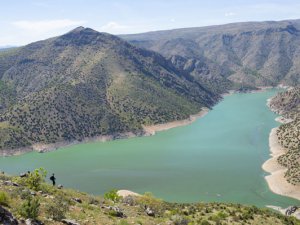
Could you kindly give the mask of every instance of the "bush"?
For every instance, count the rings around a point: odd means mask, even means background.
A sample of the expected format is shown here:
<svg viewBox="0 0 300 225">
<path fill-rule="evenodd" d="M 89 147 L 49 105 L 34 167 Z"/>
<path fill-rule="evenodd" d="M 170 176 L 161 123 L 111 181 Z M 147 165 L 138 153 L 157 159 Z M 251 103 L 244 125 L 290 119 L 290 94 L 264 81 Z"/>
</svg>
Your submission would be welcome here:
<svg viewBox="0 0 300 225">
<path fill-rule="evenodd" d="M 115 189 L 112 190 L 104 194 L 104 198 L 107 200 L 110 200 L 114 202 L 118 202 L 122 199 L 121 198 L 117 193 L 117 190 Z"/>
<path fill-rule="evenodd" d="M 225 219 L 229 216 L 224 212 L 221 211 L 217 213 L 217 216 L 221 219 Z"/>
<path fill-rule="evenodd" d="M 174 219 L 173 217 L 174 225 L 188 225 L 189 224 L 189 220 L 186 218 L 180 216 L 176 216 Z"/>
<path fill-rule="evenodd" d="M 212 225 L 206 220 L 202 220 L 201 223 L 201 225 Z"/>
<path fill-rule="evenodd" d="M 118 225 L 131 225 L 125 220 L 121 220 Z"/>
<path fill-rule="evenodd" d="M 45 169 L 41 168 L 37 169 L 36 168 L 33 172 L 29 173 L 28 177 L 26 179 L 26 184 L 29 188 L 37 191 L 40 190 L 41 183 L 44 182 L 45 178 L 47 174 L 47 171 Z"/>
<path fill-rule="evenodd" d="M 137 198 L 138 203 L 140 204 L 143 209 L 144 207 L 144 209 L 148 207 L 156 213 L 154 214 L 158 214 L 162 215 L 165 210 L 164 211 L 163 201 L 154 197 L 152 194 L 152 193 L 147 192 L 142 196 Z"/>
<path fill-rule="evenodd" d="M 49 203 L 46 207 L 46 212 L 49 217 L 56 221 L 59 221 L 65 218 L 65 214 L 66 214 L 69 208 L 67 202 L 63 201 L 63 199 L 59 197 L 54 200 L 53 203 Z"/>
<path fill-rule="evenodd" d="M 31 219 L 36 220 L 39 214 L 40 203 L 38 198 L 35 198 L 29 197 L 21 206 L 19 210 L 19 212 L 22 217 Z"/>
<path fill-rule="evenodd" d="M 8 206 L 9 204 L 9 197 L 6 192 L 4 192 L 0 191 L 0 205 L 4 206 Z"/>
</svg>

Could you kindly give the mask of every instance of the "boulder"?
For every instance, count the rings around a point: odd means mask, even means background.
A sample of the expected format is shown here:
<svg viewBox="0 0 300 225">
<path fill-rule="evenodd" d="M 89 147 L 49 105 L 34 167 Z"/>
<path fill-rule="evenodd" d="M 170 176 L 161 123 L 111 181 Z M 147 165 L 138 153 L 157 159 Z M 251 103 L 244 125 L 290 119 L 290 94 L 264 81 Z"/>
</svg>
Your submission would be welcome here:
<svg viewBox="0 0 300 225">
<path fill-rule="evenodd" d="M 9 186 L 14 186 L 18 187 L 19 185 L 18 184 L 11 181 L 4 181 L 4 183 L 2 184 Z"/>
<path fill-rule="evenodd" d="M 82 203 L 82 200 L 78 198 L 72 198 L 72 200 L 78 203 Z"/>
<path fill-rule="evenodd" d="M 25 222 L 26 225 L 43 225 L 43 223 L 41 221 L 29 219 L 26 219 Z"/>
<path fill-rule="evenodd" d="M 22 178 L 27 177 L 27 173 L 20 173 L 20 177 Z"/>
<path fill-rule="evenodd" d="M 113 206 L 109 206 L 104 208 L 111 210 L 109 211 L 112 211 L 113 216 L 119 217 L 121 218 L 125 218 L 126 216 L 119 207 Z"/>
<path fill-rule="evenodd" d="M 18 222 L 12 214 L 7 210 L 1 206 L 0 207 L 0 224 L 7 225 L 16 225 L 20 224 Z"/>
<path fill-rule="evenodd" d="M 132 206 L 136 205 L 136 201 L 135 197 L 130 195 L 131 196 L 127 196 L 122 199 L 122 201 L 125 205 L 126 204 L 130 206 Z"/>
<path fill-rule="evenodd" d="M 152 210 L 148 207 L 147 207 L 145 211 L 148 216 L 154 217 L 155 215 L 154 211 Z"/>
<path fill-rule="evenodd" d="M 63 223 L 69 225 L 80 225 L 80 224 L 73 220 L 68 219 L 64 219 L 60 221 Z"/>
</svg>

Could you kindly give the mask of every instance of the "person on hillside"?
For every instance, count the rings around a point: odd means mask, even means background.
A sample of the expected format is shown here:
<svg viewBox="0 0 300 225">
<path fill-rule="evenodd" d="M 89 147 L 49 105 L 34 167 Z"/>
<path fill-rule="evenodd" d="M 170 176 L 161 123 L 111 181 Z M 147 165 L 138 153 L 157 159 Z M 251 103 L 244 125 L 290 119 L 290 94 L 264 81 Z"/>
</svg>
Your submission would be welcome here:
<svg viewBox="0 0 300 225">
<path fill-rule="evenodd" d="M 56 177 L 55 179 L 55 174 L 53 173 L 51 177 L 50 178 L 51 182 L 52 181 L 53 186 L 55 186 L 56 182 L 55 183 Z"/>
</svg>

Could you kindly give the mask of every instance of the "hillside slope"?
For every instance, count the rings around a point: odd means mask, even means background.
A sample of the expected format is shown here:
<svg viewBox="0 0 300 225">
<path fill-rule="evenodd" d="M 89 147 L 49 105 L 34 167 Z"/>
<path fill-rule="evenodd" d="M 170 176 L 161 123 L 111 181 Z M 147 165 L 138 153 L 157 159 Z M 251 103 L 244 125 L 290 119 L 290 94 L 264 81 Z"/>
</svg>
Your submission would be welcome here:
<svg viewBox="0 0 300 225">
<path fill-rule="evenodd" d="M 177 68 L 190 72 L 204 83 L 209 83 L 217 90 L 221 87 L 225 88 L 235 83 L 253 86 L 265 86 L 282 84 L 289 85 L 295 85 L 300 83 L 300 20 L 289 20 L 291 21 L 269 22 L 255 22 L 237 23 L 224 25 L 170 30 L 128 35 L 122 35 L 121 37 L 138 46 L 158 52 L 168 58 Z"/>
<path fill-rule="evenodd" d="M 186 118 L 191 114 L 198 113 L 203 106 L 210 107 L 218 101 L 219 96 L 207 90 L 190 75 L 179 71 L 159 54 L 136 47 L 115 36 L 104 33 L 100 33 L 88 28 L 80 27 L 64 35 L 30 44 L 24 47 L 0 52 L 0 149 L 4 150 L 29 146 L 35 143 L 51 143 L 62 141 L 82 140 L 87 137 L 92 137 L 100 135 L 117 135 L 121 133 L 130 132 L 137 134 L 143 133 L 142 125 L 161 123 Z"/>
<path fill-rule="evenodd" d="M 138 196 L 129 196 L 122 198 L 118 197 L 114 191 L 107 192 L 104 197 L 87 195 L 88 194 L 69 189 L 59 189 L 43 182 L 36 182 L 34 186 L 29 180 L 36 180 L 36 171 L 29 177 L 11 177 L 6 175 L 0 174 L 0 224 L 7 224 L 16 225 L 23 220 L 32 221 L 30 224 L 58 225 L 62 224 L 101 225 L 127 225 L 131 224 L 154 225 L 160 224 L 163 225 L 203 225 L 228 224 L 233 225 L 248 224 L 257 225 L 261 224 L 268 225 L 272 225 L 276 224 L 281 225 L 299 225 L 300 221 L 293 217 L 287 217 L 266 209 L 261 209 L 254 206 L 244 206 L 236 204 L 214 203 L 203 203 L 185 204 L 169 203 L 155 198 L 149 194 Z"/>
<path fill-rule="evenodd" d="M 278 158 L 279 163 L 287 168 L 287 172 L 285 174 L 286 179 L 292 184 L 300 186 L 300 87 L 296 87 L 292 89 L 285 92 L 280 93 L 272 99 L 270 103 L 270 107 L 276 112 L 283 115 L 283 117 L 293 121 L 287 123 L 280 126 L 277 132 L 278 138 L 281 145 L 288 151 L 283 155 Z"/>
</svg>

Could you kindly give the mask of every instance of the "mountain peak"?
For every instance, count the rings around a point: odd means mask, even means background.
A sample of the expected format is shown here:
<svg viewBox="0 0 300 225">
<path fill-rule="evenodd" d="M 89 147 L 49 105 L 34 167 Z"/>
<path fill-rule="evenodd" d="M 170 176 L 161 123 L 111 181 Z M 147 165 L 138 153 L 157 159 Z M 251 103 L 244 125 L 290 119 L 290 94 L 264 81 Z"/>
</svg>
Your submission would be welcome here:
<svg viewBox="0 0 300 225">
<path fill-rule="evenodd" d="M 78 27 L 77 27 L 74 29 L 69 32 L 79 32 L 87 28 L 84 28 L 86 27 L 80 26 Z"/>
<path fill-rule="evenodd" d="M 68 32 L 67 34 L 72 33 L 101 33 L 99 32 L 87 27 L 80 26 Z"/>
<path fill-rule="evenodd" d="M 56 40 L 56 44 L 59 45 L 64 45 L 73 44 L 78 46 L 91 44 L 95 44 L 100 41 L 103 41 L 109 38 L 113 35 L 108 35 L 97 31 L 90 28 L 87 28 L 80 26 L 57 38 Z"/>
</svg>

